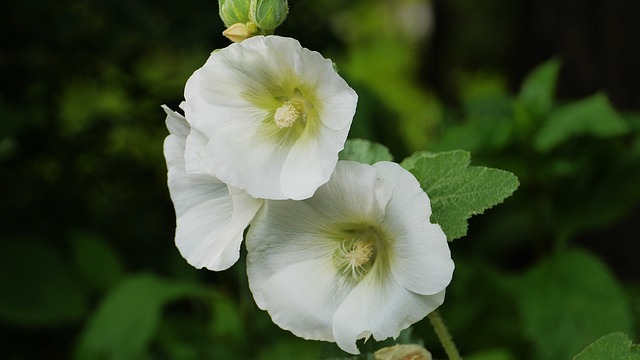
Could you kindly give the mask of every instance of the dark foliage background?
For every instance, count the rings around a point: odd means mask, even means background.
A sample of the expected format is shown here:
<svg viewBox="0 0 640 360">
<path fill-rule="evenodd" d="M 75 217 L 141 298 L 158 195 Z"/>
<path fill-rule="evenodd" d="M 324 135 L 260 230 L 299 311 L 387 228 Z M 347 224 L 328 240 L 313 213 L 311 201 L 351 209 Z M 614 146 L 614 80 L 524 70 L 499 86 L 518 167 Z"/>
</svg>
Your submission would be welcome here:
<svg viewBox="0 0 640 360">
<path fill-rule="evenodd" d="M 637 263 L 640 210 L 640 50 L 640 3 L 626 0 L 489 1 L 298 1 L 291 1 L 290 16 L 277 34 L 298 38 L 304 46 L 332 58 L 361 98 L 351 135 L 387 145 L 398 162 L 416 150 L 436 151 L 462 148 L 471 151 L 474 164 L 501 168 L 517 174 L 522 186 L 505 204 L 471 219 L 468 236 L 451 244 L 457 271 L 442 311 L 463 353 L 470 359 L 563 359 L 608 332 L 623 331 L 633 338 L 640 328 L 640 271 Z M 187 77 L 202 65 L 212 50 L 227 46 L 215 1 L 73 0 L 54 2 L 33 0 L 3 4 L 0 37 L 0 217 L 0 352 L 3 359 L 152 359 L 315 358 L 337 353 L 331 345 L 300 340 L 275 326 L 252 302 L 241 262 L 225 273 L 200 272 L 188 266 L 173 246 L 174 216 L 167 189 L 162 143 L 166 133 L 161 103 L 177 109 Z M 568 131 L 550 125 L 565 108 L 598 94 L 611 103 L 589 106 L 581 114 L 595 114 L 591 125 Z M 536 88 L 554 82 L 551 75 L 533 84 L 538 97 L 552 101 L 546 109 L 529 104 L 524 89 L 532 69 L 553 57 L 558 67 L 557 91 Z M 403 337 L 424 342 L 438 358 L 444 356 L 426 320 Z M 559 141 L 546 147 L 547 135 Z"/>
</svg>

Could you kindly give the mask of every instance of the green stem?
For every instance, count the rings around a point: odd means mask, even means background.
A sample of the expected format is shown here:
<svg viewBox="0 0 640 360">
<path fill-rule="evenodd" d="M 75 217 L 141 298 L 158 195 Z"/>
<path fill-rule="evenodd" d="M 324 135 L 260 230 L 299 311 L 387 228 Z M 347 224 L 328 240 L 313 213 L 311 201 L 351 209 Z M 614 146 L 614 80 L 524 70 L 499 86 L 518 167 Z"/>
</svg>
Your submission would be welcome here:
<svg viewBox="0 0 640 360">
<path fill-rule="evenodd" d="M 450 360 L 461 360 L 462 358 L 459 353 L 447 328 L 441 316 L 437 310 L 435 310 L 428 315 L 428 316 L 431 323 L 446 353 Z"/>
</svg>

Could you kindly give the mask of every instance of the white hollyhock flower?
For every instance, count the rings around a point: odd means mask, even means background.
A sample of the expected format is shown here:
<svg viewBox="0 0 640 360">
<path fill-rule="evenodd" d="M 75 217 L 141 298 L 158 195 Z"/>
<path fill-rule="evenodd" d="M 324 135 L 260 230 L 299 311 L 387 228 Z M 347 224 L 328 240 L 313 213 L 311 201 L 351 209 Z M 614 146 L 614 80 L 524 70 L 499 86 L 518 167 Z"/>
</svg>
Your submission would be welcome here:
<svg viewBox="0 0 640 360">
<path fill-rule="evenodd" d="M 176 213 L 176 226 L 175 243 L 181 254 L 191 265 L 197 268 L 203 267 L 217 271 L 227 269 L 238 260 L 244 230 L 255 215 L 263 201 L 252 198 L 243 191 L 230 187 L 213 176 L 206 174 L 188 174 L 185 170 L 185 148 L 187 141 L 194 150 L 206 142 L 204 137 L 192 129 L 183 116 L 163 106 L 167 115 L 166 124 L 170 134 L 164 141 L 164 150 L 168 171 L 168 186 Z"/>
<path fill-rule="evenodd" d="M 256 36 L 214 52 L 203 66 L 188 79 L 185 90 L 185 102 L 181 105 L 191 126 L 206 137 L 208 141 L 198 156 L 203 169 L 228 184 L 245 191 L 253 197 L 269 199 L 302 199 L 310 197 L 320 185 L 328 181 L 338 159 L 338 153 L 343 147 L 356 109 L 357 95 L 335 71 L 330 60 L 323 58 L 319 53 L 303 48 L 296 39 L 274 36 Z"/>
<path fill-rule="evenodd" d="M 307 339 L 334 341 L 346 352 L 357 354 L 356 340 L 372 336 L 377 340 L 398 336 L 401 330 L 422 319 L 444 301 L 445 288 L 451 280 L 454 267 L 445 235 L 439 226 L 429 222 L 431 212 L 429 199 L 413 176 L 394 162 L 378 162 L 374 166 L 341 160 L 328 183 L 320 187 L 313 197 L 302 201 L 266 201 L 249 230 L 246 242 L 248 251 L 247 268 L 250 287 L 257 305 L 268 312 L 277 325 Z"/>
</svg>

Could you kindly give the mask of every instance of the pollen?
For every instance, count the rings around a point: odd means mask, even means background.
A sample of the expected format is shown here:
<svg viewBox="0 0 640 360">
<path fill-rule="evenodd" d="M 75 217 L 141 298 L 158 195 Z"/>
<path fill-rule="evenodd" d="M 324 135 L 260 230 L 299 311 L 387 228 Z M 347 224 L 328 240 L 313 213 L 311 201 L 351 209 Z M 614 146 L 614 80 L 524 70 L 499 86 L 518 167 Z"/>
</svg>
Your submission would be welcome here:
<svg viewBox="0 0 640 360">
<path fill-rule="evenodd" d="M 371 258 L 373 254 L 374 250 L 373 242 L 369 239 L 364 241 L 358 240 L 352 245 L 352 249 L 345 255 L 351 264 L 355 267 L 361 266 L 367 263 Z"/>
<path fill-rule="evenodd" d="M 338 265 L 342 270 L 343 275 L 349 274 L 355 279 L 360 279 L 365 275 L 375 254 L 375 241 L 373 237 L 369 236 L 364 236 L 360 238 L 343 241 L 340 245 L 337 252 L 337 259 Z"/>
<path fill-rule="evenodd" d="M 285 100 L 280 107 L 276 109 L 274 116 L 274 121 L 279 128 L 287 128 L 293 126 L 296 121 L 300 118 L 304 118 L 304 110 L 301 105 L 297 102 L 289 100 Z"/>
</svg>

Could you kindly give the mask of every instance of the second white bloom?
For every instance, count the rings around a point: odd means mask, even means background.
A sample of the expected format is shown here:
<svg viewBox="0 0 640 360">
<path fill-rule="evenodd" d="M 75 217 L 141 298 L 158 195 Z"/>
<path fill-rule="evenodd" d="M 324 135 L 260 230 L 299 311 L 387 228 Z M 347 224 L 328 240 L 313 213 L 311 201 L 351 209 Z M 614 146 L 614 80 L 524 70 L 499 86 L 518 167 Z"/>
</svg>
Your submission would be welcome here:
<svg viewBox="0 0 640 360">
<path fill-rule="evenodd" d="M 319 186 L 327 182 L 336 164 L 339 152 L 343 147 L 356 109 L 357 95 L 335 71 L 330 60 L 324 58 L 318 53 L 304 48 L 294 39 L 275 36 L 256 36 L 213 53 L 204 66 L 196 71 L 187 82 L 183 109 L 191 127 L 208 139 L 207 145 L 196 155 L 200 171 L 205 171 L 234 187 L 244 190 L 254 198 L 275 199 L 304 199 L 310 197 Z"/>
<path fill-rule="evenodd" d="M 357 354 L 356 340 L 372 336 L 377 340 L 398 336 L 401 330 L 422 319 L 444 301 L 445 288 L 451 280 L 454 267 L 445 235 L 439 226 L 428 222 L 431 212 L 429 200 L 414 177 L 396 163 L 381 162 L 372 166 L 353 162 L 341 161 L 327 184 L 321 186 L 312 198 L 302 201 L 266 201 L 247 234 L 247 269 L 250 287 L 258 306 L 268 311 L 275 323 L 303 338 L 336 342 L 345 351 Z"/>
<path fill-rule="evenodd" d="M 262 200 L 254 199 L 242 191 L 229 186 L 213 176 L 206 174 L 191 174 L 186 172 L 185 148 L 197 149 L 207 141 L 202 135 L 192 130 L 183 116 L 163 106 L 166 116 L 166 124 L 170 134 L 164 141 L 164 153 L 168 170 L 168 188 L 175 208 L 176 218 L 175 243 L 181 254 L 191 265 L 197 268 L 205 267 L 215 271 L 225 270 L 233 265 L 239 258 L 244 229 L 247 227 L 262 204 Z"/>
</svg>

